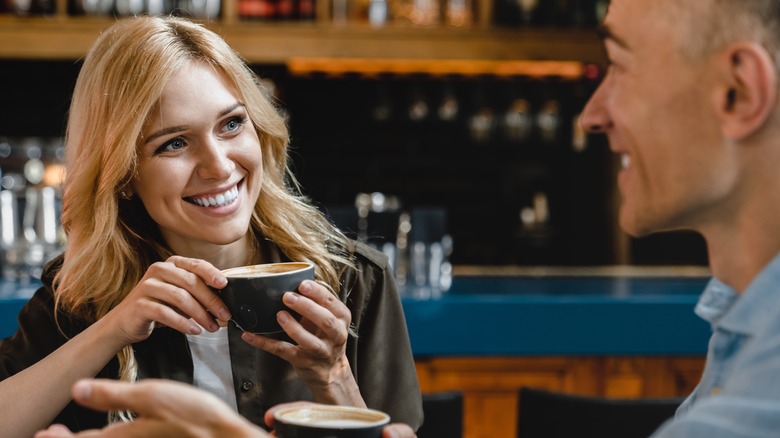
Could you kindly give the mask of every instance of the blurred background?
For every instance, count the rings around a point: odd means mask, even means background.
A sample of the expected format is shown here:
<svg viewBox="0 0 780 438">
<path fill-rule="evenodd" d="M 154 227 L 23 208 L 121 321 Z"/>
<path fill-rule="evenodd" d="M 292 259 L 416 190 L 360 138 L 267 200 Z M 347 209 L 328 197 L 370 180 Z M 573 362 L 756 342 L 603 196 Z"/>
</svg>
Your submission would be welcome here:
<svg viewBox="0 0 780 438">
<path fill-rule="evenodd" d="M 616 160 L 603 137 L 586 135 L 577 122 L 583 106 L 602 79 L 607 62 L 595 28 L 607 9 L 608 0 L 0 0 L 0 266 L 0 338 L 16 330 L 15 316 L 35 289 L 42 265 L 68 245 L 60 224 L 63 140 L 71 94 L 83 57 L 97 36 L 118 17 L 137 14 L 176 14 L 195 18 L 224 37 L 248 62 L 289 122 L 291 165 L 306 194 L 346 233 L 386 253 L 396 272 L 421 387 L 425 394 L 427 423 L 419 437 L 513 438 L 522 427 L 520 392 L 527 387 L 602 397 L 633 398 L 680 397 L 697 385 L 710 328 L 691 312 L 708 274 L 703 240 L 689 232 L 664 233 L 635 240 L 617 226 Z"/>
<path fill-rule="evenodd" d="M 4 85 L 0 108 L 0 167 L 3 189 L 15 194 L 16 237 L 6 233 L 3 245 L 12 246 L 14 240 L 41 240 L 31 233 L 37 206 L 26 207 L 26 195 L 36 196 L 43 187 L 54 187 L 58 203 L 58 179 L 53 171 L 59 163 L 70 94 L 80 67 L 80 60 L 98 32 L 118 16 L 147 13 L 187 15 L 200 20 L 221 34 L 246 58 L 290 121 L 293 168 L 305 191 L 344 230 L 387 251 L 401 271 L 411 269 L 415 243 L 443 245 L 443 257 L 456 266 L 498 266 L 705 265 L 706 257 L 701 239 L 689 233 L 673 233 L 632 240 L 616 226 L 615 160 L 602 137 L 587 136 L 577 124 L 579 113 L 603 75 L 604 56 L 594 30 L 608 3 L 600 0 L 156 0 L 5 0 L 0 18 L 0 79 Z"/>
</svg>

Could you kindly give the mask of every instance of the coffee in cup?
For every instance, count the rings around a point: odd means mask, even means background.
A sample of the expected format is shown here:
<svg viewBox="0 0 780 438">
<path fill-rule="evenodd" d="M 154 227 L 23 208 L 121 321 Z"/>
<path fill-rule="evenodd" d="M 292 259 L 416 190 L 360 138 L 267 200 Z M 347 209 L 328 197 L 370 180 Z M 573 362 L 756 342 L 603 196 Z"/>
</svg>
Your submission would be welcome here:
<svg viewBox="0 0 780 438">
<path fill-rule="evenodd" d="M 237 267 L 221 271 L 227 277 L 228 283 L 221 291 L 221 298 L 229 309 L 236 324 L 244 331 L 259 334 L 272 334 L 282 332 L 282 328 L 278 323 L 276 317 L 277 313 L 282 310 L 288 310 L 296 319 L 300 317 L 283 304 L 282 297 L 285 292 L 297 290 L 301 282 L 307 279 L 314 280 L 314 265 L 306 262 L 283 262 Z"/>
<path fill-rule="evenodd" d="M 328 405 L 301 405 L 285 408 L 274 412 L 275 430 L 278 438 L 381 438 L 382 430 L 390 421 L 389 415 L 381 411 L 369 409 L 344 406 Z"/>
</svg>

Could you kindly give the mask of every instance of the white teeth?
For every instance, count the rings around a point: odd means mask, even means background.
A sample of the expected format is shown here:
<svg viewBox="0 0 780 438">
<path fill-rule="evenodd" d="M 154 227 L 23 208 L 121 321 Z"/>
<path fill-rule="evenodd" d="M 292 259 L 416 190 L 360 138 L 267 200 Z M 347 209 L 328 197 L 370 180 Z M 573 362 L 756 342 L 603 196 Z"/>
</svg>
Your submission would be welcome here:
<svg viewBox="0 0 780 438">
<path fill-rule="evenodd" d="M 237 186 L 235 186 L 227 191 L 223 193 L 206 197 L 200 198 L 189 198 L 194 202 L 199 205 L 206 207 L 210 207 L 221 206 L 227 205 L 231 203 L 237 198 L 238 194 L 238 190 Z"/>
<path fill-rule="evenodd" d="M 623 169 L 625 169 L 629 168 L 631 160 L 630 156 L 626 154 L 622 154 L 621 157 L 621 165 Z"/>
</svg>

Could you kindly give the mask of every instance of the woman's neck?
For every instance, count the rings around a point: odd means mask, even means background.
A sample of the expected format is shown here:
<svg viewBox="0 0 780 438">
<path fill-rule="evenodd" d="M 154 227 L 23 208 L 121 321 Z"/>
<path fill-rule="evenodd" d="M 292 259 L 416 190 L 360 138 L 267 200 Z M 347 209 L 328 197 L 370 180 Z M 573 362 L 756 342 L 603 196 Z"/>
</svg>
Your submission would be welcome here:
<svg viewBox="0 0 780 438">
<path fill-rule="evenodd" d="M 226 245 L 208 244 L 191 245 L 184 248 L 172 248 L 175 254 L 186 257 L 201 259 L 207 261 L 219 269 L 225 269 L 235 267 L 263 263 L 263 258 L 261 252 L 255 238 L 249 232 L 244 237 L 237 241 Z"/>
</svg>

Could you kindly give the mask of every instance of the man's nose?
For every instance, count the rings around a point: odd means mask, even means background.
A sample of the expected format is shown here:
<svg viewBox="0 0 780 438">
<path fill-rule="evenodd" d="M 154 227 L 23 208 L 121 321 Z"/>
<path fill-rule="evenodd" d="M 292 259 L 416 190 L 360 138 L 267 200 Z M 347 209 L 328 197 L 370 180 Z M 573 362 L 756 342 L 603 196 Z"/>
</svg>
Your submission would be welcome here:
<svg viewBox="0 0 780 438">
<path fill-rule="evenodd" d="M 606 133 L 612 126 L 612 122 L 607 108 L 605 104 L 607 91 L 606 85 L 603 82 L 596 90 L 586 104 L 584 109 L 580 118 L 580 122 L 584 129 L 589 133 Z"/>
</svg>

